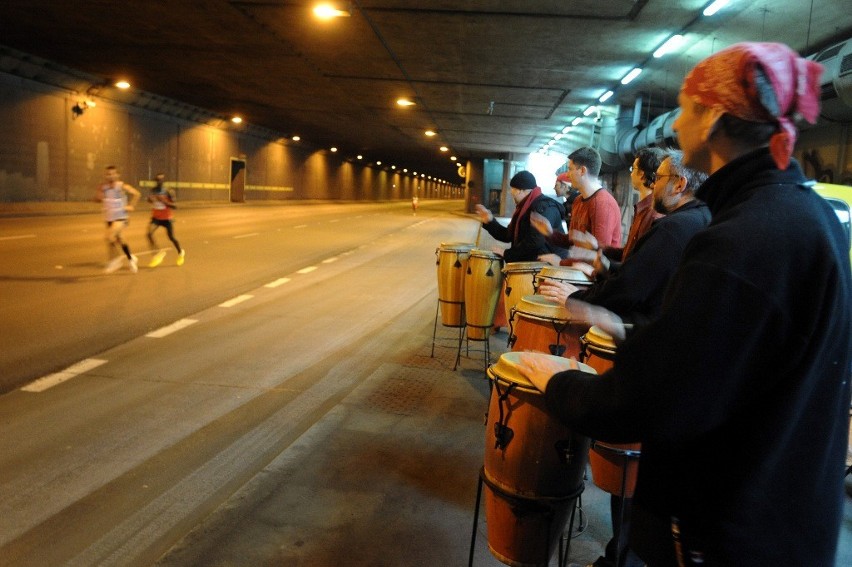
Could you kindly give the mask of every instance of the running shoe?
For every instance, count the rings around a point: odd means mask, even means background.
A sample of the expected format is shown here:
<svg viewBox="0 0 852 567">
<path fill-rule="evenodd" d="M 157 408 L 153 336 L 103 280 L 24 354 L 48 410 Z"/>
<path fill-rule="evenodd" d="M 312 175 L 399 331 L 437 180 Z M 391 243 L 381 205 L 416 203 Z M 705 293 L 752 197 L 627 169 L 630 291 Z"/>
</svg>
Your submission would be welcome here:
<svg viewBox="0 0 852 567">
<path fill-rule="evenodd" d="M 176 263 L 177 266 L 181 266 L 184 264 L 185 258 L 185 250 L 182 249 L 179 253 L 177 258 Z"/>
<path fill-rule="evenodd" d="M 154 268 L 160 265 L 166 255 L 166 250 L 161 250 L 154 255 L 150 261 L 148 268 Z"/>
<path fill-rule="evenodd" d="M 128 262 L 129 268 L 132 273 L 137 273 L 138 271 L 138 259 L 135 255 L 131 255 L 131 257 Z"/>
<path fill-rule="evenodd" d="M 122 260 L 123 256 L 117 256 L 108 261 L 104 269 L 104 273 L 108 273 L 107 274 L 115 272 L 121 265 Z"/>
</svg>

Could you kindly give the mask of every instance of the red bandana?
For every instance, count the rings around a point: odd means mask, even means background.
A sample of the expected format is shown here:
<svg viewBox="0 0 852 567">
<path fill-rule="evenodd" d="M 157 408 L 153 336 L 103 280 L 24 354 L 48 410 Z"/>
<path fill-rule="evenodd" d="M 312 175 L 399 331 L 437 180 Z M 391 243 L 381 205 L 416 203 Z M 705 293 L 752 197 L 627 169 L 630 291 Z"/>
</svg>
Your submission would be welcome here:
<svg viewBox="0 0 852 567">
<path fill-rule="evenodd" d="M 526 213 L 533 201 L 537 199 L 543 193 L 539 187 L 535 187 L 522 201 L 522 205 L 516 209 L 510 222 L 510 230 L 513 234 L 513 243 L 518 242 L 519 219 Z"/>
<path fill-rule="evenodd" d="M 820 77 L 823 69 L 822 65 L 800 57 L 787 46 L 777 43 L 759 43 L 747 42 L 733 45 L 699 62 L 687 76 L 682 87 L 683 93 L 705 107 L 718 109 L 743 120 L 755 122 L 778 122 L 779 129 L 770 139 L 769 148 L 777 166 L 782 170 L 787 168 L 798 135 L 793 120 L 800 116 L 814 124 L 819 115 Z M 758 67 L 764 72 L 777 98 L 779 109 L 777 115 L 766 108 L 760 100 L 755 80 L 755 71 Z"/>
</svg>

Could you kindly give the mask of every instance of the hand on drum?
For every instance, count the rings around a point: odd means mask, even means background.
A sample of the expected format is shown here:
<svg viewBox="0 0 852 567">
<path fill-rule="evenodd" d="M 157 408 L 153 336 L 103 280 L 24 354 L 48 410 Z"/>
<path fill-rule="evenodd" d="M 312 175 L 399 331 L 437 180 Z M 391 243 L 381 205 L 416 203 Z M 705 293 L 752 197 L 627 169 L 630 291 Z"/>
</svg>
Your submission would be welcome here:
<svg viewBox="0 0 852 567">
<path fill-rule="evenodd" d="M 626 337 L 626 326 L 618 315 L 602 307 L 590 304 L 581 300 L 573 299 L 569 299 L 564 303 L 574 319 L 586 322 L 591 326 L 596 326 L 613 337 L 613 340 L 617 343 L 623 342 Z"/>
<path fill-rule="evenodd" d="M 578 288 L 573 285 L 549 279 L 543 279 L 539 285 L 539 294 L 545 296 L 561 305 L 565 305 L 566 301 L 570 295 L 578 291 Z"/>
<path fill-rule="evenodd" d="M 577 230 L 570 230 L 569 236 L 574 246 L 594 251 L 598 250 L 599 246 L 598 242 L 595 236 L 588 232 L 584 232 Z"/>
<path fill-rule="evenodd" d="M 543 254 L 538 256 L 538 261 L 545 262 L 553 266 L 559 266 L 561 261 L 561 257 L 555 254 Z"/>
<path fill-rule="evenodd" d="M 537 353 L 521 352 L 518 357 L 518 363 L 517 367 L 520 373 L 526 377 L 540 392 L 545 392 L 548 383 L 552 376 L 562 371 L 566 370 L 565 366 L 556 362 L 549 357 L 543 356 Z M 570 357 L 570 369 L 575 369 L 579 368 L 576 360 Z"/>
<path fill-rule="evenodd" d="M 494 219 L 492 212 L 484 206 L 480 204 L 476 204 L 475 211 L 479 217 L 482 223 L 487 223 Z"/>
<path fill-rule="evenodd" d="M 531 212 L 530 219 L 531 224 L 537 231 L 546 236 L 551 235 L 554 231 L 550 223 L 547 218 L 540 214 L 536 212 Z"/>
</svg>

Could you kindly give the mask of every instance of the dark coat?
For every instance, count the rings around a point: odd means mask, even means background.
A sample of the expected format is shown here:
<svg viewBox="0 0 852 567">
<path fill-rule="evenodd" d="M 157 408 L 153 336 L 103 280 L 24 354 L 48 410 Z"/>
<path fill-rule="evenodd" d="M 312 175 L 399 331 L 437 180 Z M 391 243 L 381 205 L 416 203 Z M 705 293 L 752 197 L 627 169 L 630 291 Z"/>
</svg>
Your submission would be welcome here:
<svg viewBox="0 0 852 567">
<path fill-rule="evenodd" d="M 548 244 L 544 236 L 531 225 L 530 218 L 531 211 L 535 211 L 547 218 L 555 232 L 564 233 L 562 222 L 564 211 L 562 205 L 552 198 L 545 195 L 539 195 L 531 204 L 528 210 L 516 220 L 518 224 L 517 239 L 514 239 L 514 223 L 510 223 L 509 227 L 504 227 L 494 219 L 487 223 L 483 224 L 483 228 L 498 241 L 511 243 L 511 247 L 505 250 L 503 257 L 506 262 L 536 261 L 541 254 L 554 253 L 561 255 L 565 252 L 556 246 Z M 522 207 L 523 201 L 517 206 Z"/>
</svg>

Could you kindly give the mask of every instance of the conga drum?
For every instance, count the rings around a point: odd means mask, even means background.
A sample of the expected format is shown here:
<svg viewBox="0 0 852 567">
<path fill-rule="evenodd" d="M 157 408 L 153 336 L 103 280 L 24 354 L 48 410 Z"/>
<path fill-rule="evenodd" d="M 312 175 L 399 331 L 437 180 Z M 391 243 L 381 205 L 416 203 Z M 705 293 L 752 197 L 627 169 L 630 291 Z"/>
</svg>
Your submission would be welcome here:
<svg viewBox="0 0 852 567">
<path fill-rule="evenodd" d="M 576 498 L 582 493 L 584 486 L 583 477 L 590 441 L 587 437 L 575 433 L 552 417 L 546 409 L 544 397 L 516 368 L 521 353 L 507 352 L 487 370 L 492 386 L 486 428 L 484 465 L 482 476 L 485 487 L 485 504 L 489 549 L 494 556 L 505 564 L 517 566 L 546 566 L 558 542 Z M 552 358 L 567 370 L 572 363 L 568 359 L 532 353 L 529 355 Z M 578 363 L 579 368 L 588 372 L 595 372 L 591 367 Z"/>
<path fill-rule="evenodd" d="M 582 289 L 591 286 L 592 282 L 591 278 L 579 269 L 568 266 L 552 266 L 548 265 L 541 269 L 534 279 L 534 293 L 538 293 L 540 282 L 544 279 L 549 279 L 570 284 Z"/>
<path fill-rule="evenodd" d="M 641 443 L 617 444 L 595 441 L 592 445 L 589 458 L 594 484 L 603 490 L 617 496 L 632 498 L 635 489 L 641 452 Z M 611 336 L 593 325 L 581 339 L 582 348 L 581 360 L 596 370 L 599 375 L 612 368 L 616 353 L 616 346 Z"/>
<path fill-rule="evenodd" d="M 464 302 L 464 282 L 470 251 L 474 248 L 474 244 L 464 243 L 443 243 L 436 250 L 437 264 L 438 299 L 440 306 L 442 325 L 450 327 L 460 327 L 464 325 L 464 321 L 462 317 L 462 309 Z"/>
<path fill-rule="evenodd" d="M 510 316 L 510 329 L 509 346 L 514 351 L 530 351 L 566 357 L 577 357 L 580 353 L 579 337 L 588 329 L 588 324 L 572 320 L 569 310 L 564 306 L 543 295 L 526 295 L 516 304 Z"/>
<path fill-rule="evenodd" d="M 512 308 L 525 296 L 534 294 L 535 283 L 534 282 L 535 275 L 544 267 L 549 265 L 543 262 L 512 262 L 505 265 L 503 269 L 504 276 L 504 305 L 506 321 L 510 320 Z"/>
<path fill-rule="evenodd" d="M 500 291 L 502 286 L 501 257 L 497 254 L 482 249 L 474 249 L 470 252 L 464 285 L 464 301 L 466 318 L 467 336 L 473 340 L 485 340 L 489 337 L 493 324 Z"/>
</svg>

